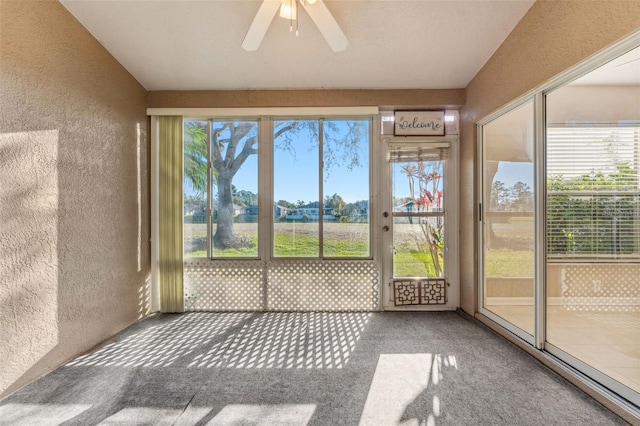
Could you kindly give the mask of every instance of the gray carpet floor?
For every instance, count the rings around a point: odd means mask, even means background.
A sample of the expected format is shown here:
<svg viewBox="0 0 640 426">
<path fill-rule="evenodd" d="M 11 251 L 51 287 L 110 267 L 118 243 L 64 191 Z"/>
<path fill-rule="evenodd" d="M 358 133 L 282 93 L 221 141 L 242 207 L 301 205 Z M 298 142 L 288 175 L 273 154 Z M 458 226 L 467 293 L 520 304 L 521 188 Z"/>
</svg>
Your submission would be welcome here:
<svg viewBox="0 0 640 426">
<path fill-rule="evenodd" d="M 628 424 L 512 344 L 471 319 L 454 312 L 433 313 L 191 313 L 179 315 L 156 315 L 132 325 L 106 344 L 70 362 L 0 401 L 0 425 L 91 425 L 95 424 L 204 425 L 615 425 Z"/>
</svg>

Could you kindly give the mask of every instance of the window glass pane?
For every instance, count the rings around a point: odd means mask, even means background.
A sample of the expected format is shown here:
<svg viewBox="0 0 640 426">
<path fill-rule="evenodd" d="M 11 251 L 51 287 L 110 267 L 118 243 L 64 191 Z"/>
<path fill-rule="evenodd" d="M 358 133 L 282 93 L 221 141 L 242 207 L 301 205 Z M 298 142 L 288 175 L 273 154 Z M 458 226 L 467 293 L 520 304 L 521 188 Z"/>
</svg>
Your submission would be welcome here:
<svg viewBox="0 0 640 426">
<path fill-rule="evenodd" d="M 323 121 L 323 194 L 324 206 L 323 241 L 324 257 L 369 257 L 369 242 L 369 144 L 370 127 L 369 121 L 361 120 L 357 121 Z"/>
<path fill-rule="evenodd" d="M 319 219 L 320 215 L 319 194 L 319 122 L 315 120 L 288 120 L 286 121 L 274 121 L 273 191 L 274 201 L 274 223 L 273 248 L 275 257 L 316 257 L 320 256 L 319 241 Z"/>
<path fill-rule="evenodd" d="M 212 185 L 211 191 L 212 205 L 212 257 L 258 257 L 258 121 L 212 121 L 211 137 Z"/>
<path fill-rule="evenodd" d="M 392 163 L 393 197 L 393 213 L 394 217 L 393 234 L 393 277 L 444 277 L 444 242 L 445 234 L 444 211 L 444 160 L 436 161 L 398 161 Z"/>
<path fill-rule="evenodd" d="M 639 200 L 637 163 L 638 159 L 638 137 L 640 127 L 599 126 L 594 127 L 550 126 L 547 130 L 547 174 L 548 178 L 547 203 L 548 249 L 550 256 L 554 258 L 616 259 L 628 257 L 640 257 L 640 218 L 638 214 Z"/>
<path fill-rule="evenodd" d="M 529 334 L 534 333 L 534 240 L 533 189 L 534 185 L 533 138 L 534 109 L 531 101 L 501 116 L 483 127 L 483 199 L 484 307 Z"/>
<path fill-rule="evenodd" d="M 183 200 L 184 225 L 183 232 L 183 248 L 185 257 L 207 257 L 206 197 L 207 187 L 207 121 L 192 121 L 184 123 L 184 143 L 183 161 L 184 165 Z"/>
<path fill-rule="evenodd" d="M 546 100 L 547 122 L 547 258 L 546 337 L 548 342 L 574 358 L 608 376 L 607 386 L 617 385 L 629 399 L 640 400 L 640 309 L 638 302 L 640 295 L 640 111 L 637 104 L 640 97 L 640 48 L 636 48 L 575 81 L 548 94 Z"/>
</svg>

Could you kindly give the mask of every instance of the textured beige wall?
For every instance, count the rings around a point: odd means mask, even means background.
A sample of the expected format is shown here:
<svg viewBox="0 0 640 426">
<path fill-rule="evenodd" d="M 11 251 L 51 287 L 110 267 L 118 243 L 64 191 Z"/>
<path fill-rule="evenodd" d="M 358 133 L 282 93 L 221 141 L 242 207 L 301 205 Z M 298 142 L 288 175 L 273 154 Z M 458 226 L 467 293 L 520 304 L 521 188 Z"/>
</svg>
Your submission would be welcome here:
<svg viewBox="0 0 640 426">
<path fill-rule="evenodd" d="M 504 42 L 466 88 L 466 104 L 461 113 L 461 229 L 461 308 L 471 314 L 476 311 L 477 291 L 476 266 L 477 259 L 476 244 L 476 227 L 475 172 L 476 139 L 474 123 L 509 102 L 534 89 L 558 74 L 634 31 L 640 29 L 640 1 L 635 0 L 585 1 L 580 0 L 562 1 L 538 0 L 527 13 Z"/>
<path fill-rule="evenodd" d="M 147 296 L 146 280 L 149 272 L 149 239 L 146 92 L 57 1 L 1 1 L 0 6 L 0 391 L 4 396 L 75 355 L 92 347 L 146 314 L 146 304 L 137 304 Z"/>
</svg>

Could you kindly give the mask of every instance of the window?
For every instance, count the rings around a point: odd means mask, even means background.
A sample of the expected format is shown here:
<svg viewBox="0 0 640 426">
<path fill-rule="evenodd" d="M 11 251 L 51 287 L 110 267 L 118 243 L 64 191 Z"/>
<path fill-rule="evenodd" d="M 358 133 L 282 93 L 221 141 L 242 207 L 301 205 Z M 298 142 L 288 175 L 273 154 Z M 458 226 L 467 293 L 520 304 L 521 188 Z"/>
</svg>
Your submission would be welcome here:
<svg viewBox="0 0 640 426">
<path fill-rule="evenodd" d="M 184 249 L 185 257 L 202 257 L 210 253 L 210 257 L 258 257 L 258 121 L 213 121 L 186 121 L 184 125 L 184 179 L 185 183 L 184 200 Z M 210 156 L 211 170 L 207 172 L 207 152 Z"/>
<path fill-rule="evenodd" d="M 183 188 L 183 249 L 184 257 L 204 257 L 208 255 L 207 233 L 208 207 L 207 200 L 208 182 L 207 168 L 209 123 L 205 121 L 191 121 L 184 123 L 183 146 L 184 181 Z"/>
<path fill-rule="evenodd" d="M 640 127 L 599 126 L 578 126 L 547 127 L 547 188 L 547 245 L 550 258 L 577 258 L 610 259 L 629 257 L 640 257 L 640 190 L 638 168 Z"/>
<path fill-rule="evenodd" d="M 363 120 L 292 120 L 274 122 L 274 188 L 273 253 L 275 257 L 333 257 L 337 258 L 368 257 L 370 253 L 369 204 L 369 154 L 370 122 Z"/>
<path fill-rule="evenodd" d="M 534 100 L 528 100 L 482 126 L 482 208 L 481 212 L 482 230 L 483 309 L 515 326 L 512 331 L 529 340 L 534 333 L 534 303 L 533 299 L 535 262 L 534 192 Z"/>
<path fill-rule="evenodd" d="M 299 258 L 370 258 L 370 222 L 369 218 L 370 180 L 369 162 L 371 120 L 330 119 L 242 120 L 185 120 L 184 126 L 184 257 L 259 258 L 259 228 L 272 226 L 272 255 L 276 257 Z M 259 159 L 266 146 L 271 146 L 273 151 L 272 166 L 259 171 Z M 259 182 L 272 182 L 272 196 L 259 193 Z M 268 140 L 259 140 L 265 129 L 271 126 L 273 131 Z M 273 212 L 260 210 L 270 205 Z M 272 216 L 272 223 L 263 223 Z"/>
</svg>

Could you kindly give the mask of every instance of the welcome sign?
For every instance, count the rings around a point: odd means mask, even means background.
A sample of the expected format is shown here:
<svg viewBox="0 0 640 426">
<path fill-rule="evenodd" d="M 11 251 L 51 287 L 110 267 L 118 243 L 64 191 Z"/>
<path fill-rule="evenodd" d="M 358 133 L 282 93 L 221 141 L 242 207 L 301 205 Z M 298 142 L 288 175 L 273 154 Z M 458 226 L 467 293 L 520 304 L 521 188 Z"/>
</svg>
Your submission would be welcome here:
<svg viewBox="0 0 640 426">
<path fill-rule="evenodd" d="M 444 111 L 395 111 L 394 116 L 394 135 L 399 136 L 443 136 L 445 133 L 444 118 Z"/>
</svg>

